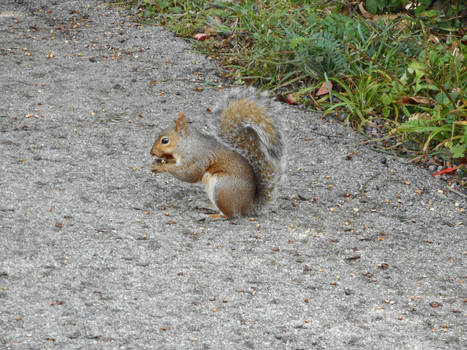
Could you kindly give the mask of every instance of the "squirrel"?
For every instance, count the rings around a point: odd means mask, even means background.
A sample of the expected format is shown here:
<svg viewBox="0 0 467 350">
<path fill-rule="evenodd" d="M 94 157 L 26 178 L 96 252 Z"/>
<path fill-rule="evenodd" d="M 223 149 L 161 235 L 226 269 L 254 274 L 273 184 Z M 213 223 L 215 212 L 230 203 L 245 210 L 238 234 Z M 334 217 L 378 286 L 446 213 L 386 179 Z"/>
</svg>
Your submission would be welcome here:
<svg viewBox="0 0 467 350">
<path fill-rule="evenodd" d="M 278 120 L 280 113 L 280 104 L 268 98 L 267 93 L 257 93 L 255 88 L 233 89 L 212 109 L 216 118 L 211 127 L 215 129 L 213 136 L 199 132 L 196 127 L 190 125 L 184 113 L 180 112 L 174 125 L 162 131 L 156 139 L 150 153 L 157 158 L 150 167 L 152 173 L 167 172 L 185 182 L 193 183 L 202 182 L 211 201 L 222 214 L 215 214 L 210 216 L 229 218 L 238 216 L 255 215 L 271 200 L 277 184 L 281 181 L 285 167 L 285 154 L 281 127 Z"/>
</svg>

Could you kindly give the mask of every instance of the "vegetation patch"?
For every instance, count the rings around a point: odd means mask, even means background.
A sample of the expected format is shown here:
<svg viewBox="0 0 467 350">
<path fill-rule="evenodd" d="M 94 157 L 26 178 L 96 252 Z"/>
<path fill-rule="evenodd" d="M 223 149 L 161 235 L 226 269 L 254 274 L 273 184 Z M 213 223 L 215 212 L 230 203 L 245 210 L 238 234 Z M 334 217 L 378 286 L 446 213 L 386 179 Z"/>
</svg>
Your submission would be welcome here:
<svg viewBox="0 0 467 350">
<path fill-rule="evenodd" d="M 289 103 L 299 103 L 311 109 L 323 111 L 325 115 L 337 115 L 365 135 L 375 149 L 426 164 L 433 163 L 443 168 L 455 168 L 457 176 L 465 178 L 467 155 L 467 66 L 465 62 L 467 35 L 465 19 L 467 5 L 462 1 L 445 1 L 369 0 L 360 2 L 355 0 L 333 1 L 272 0 L 267 1 L 142 0 L 124 3 L 136 9 L 141 22 L 162 24 L 179 35 L 193 40 L 196 47 L 202 52 L 218 59 L 225 69 L 225 77 L 241 84 L 251 84 L 270 90 Z"/>
</svg>

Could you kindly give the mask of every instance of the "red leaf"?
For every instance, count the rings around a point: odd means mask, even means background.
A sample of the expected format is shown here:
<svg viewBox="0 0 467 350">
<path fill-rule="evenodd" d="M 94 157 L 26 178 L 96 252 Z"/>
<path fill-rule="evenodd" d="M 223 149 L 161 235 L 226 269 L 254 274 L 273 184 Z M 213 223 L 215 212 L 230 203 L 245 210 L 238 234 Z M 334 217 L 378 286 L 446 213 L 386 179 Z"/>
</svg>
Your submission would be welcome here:
<svg viewBox="0 0 467 350">
<path fill-rule="evenodd" d="M 404 96 L 406 97 L 402 97 L 400 100 L 400 104 L 409 104 L 410 102 L 410 97 Z"/>
<path fill-rule="evenodd" d="M 436 176 L 455 171 L 458 168 L 456 167 L 450 167 L 452 168 L 447 168 L 440 171 L 436 173 L 433 173 L 432 176 Z"/>
<path fill-rule="evenodd" d="M 298 104 L 296 99 L 292 94 L 288 94 L 286 97 L 286 102 L 291 105 L 296 105 Z"/>
<path fill-rule="evenodd" d="M 208 37 L 208 35 L 204 33 L 198 33 L 193 36 L 193 37 L 195 40 L 202 41 L 206 40 Z"/>
</svg>

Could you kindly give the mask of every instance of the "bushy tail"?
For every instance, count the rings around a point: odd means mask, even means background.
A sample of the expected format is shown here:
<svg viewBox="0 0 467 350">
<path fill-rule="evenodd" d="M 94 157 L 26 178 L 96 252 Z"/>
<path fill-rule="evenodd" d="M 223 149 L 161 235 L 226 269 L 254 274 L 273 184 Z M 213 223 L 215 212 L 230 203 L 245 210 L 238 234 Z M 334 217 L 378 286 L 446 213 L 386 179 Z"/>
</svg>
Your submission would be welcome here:
<svg viewBox="0 0 467 350">
<path fill-rule="evenodd" d="M 213 112 L 220 116 L 221 120 L 220 129 L 218 126 L 218 134 L 229 146 L 233 147 L 247 159 L 253 167 L 257 181 L 257 208 L 262 206 L 272 199 L 277 184 L 281 181 L 285 167 L 285 151 L 281 133 L 282 127 L 279 119 L 281 107 L 279 103 L 267 97 L 267 93 L 259 94 L 254 88 L 232 89 L 215 108 Z"/>
</svg>

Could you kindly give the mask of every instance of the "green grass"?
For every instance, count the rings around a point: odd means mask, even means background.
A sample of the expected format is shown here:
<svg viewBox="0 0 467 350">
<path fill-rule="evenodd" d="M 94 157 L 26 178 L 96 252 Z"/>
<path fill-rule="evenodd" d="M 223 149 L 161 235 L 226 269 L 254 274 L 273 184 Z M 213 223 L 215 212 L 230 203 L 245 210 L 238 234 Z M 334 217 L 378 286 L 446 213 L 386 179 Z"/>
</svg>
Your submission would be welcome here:
<svg viewBox="0 0 467 350">
<path fill-rule="evenodd" d="M 467 158 L 467 66 L 465 62 L 467 37 L 459 28 L 459 18 L 452 19 L 434 14 L 433 10 L 408 13 L 402 12 L 390 17 L 382 16 L 372 21 L 360 15 L 356 6 L 352 7 L 344 1 L 313 1 L 285 0 L 255 1 L 247 0 L 230 2 L 193 0 L 139 0 L 129 4 L 138 7 L 141 21 L 154 21 L 167 27 L 181 36 L 191 39 L 195 33 L 206 33 L 210 37 L 204 41 L 194 41 L 195 46 L 202 52 L 217 58 L 226 69 L 226 78 L 241 84 L 251 84 L 271 90 L 277 95 L 285 96 L 291 94 L 302 104 L 314 110 L 322 110 L 326 114 L 345 113 L 347 122 L 366 135 L 376 146 L 400 155 L 433 161 L 444 166 L 465 165 Z M 317 97 L 317 91 L 323 83 L 332 83 L 332 93 Z"/>
</svg>

